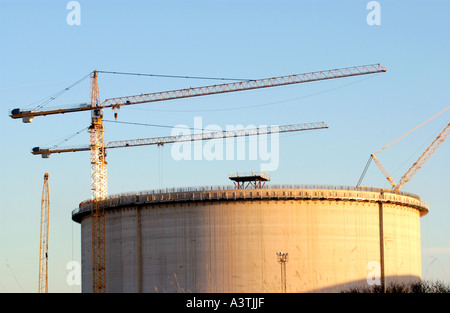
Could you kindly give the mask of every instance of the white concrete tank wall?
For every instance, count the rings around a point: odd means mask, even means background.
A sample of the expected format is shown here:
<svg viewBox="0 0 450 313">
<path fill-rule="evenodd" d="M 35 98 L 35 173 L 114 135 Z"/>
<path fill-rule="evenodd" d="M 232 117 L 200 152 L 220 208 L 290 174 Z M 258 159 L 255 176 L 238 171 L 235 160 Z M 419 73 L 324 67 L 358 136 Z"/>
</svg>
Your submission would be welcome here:
<svg viewBox="0 0 450 313">
<path fill-rule="evenodd" d="M 286 292 L 336 292 L 356 286 L 367 286 L 374 265 L 383 267 L 387 284 L 396 281 L 405 282 L 421 279 L 420 217 L 428 212 L 428 206 L 415 195 L 383 193 L 374 189 L 360 190 L 331 187 L 311 189 L 300 188 L 284 189 L 224 190 L 204 190 L 180 192 L 156 193 L 110 197 L 107 204 L 106 217 L 106 290 L 112 292 L 281 292 L 281 266 L 277 260 L 277 252 L 288 252 L 289 258 L 286 267 Z M 89 213 L 90 205 L 85 201 L 73 214 L 73 219 L 81 222 L 82 244 L 82 292 L 92 292 L 91 219 Z"/>
</svg>

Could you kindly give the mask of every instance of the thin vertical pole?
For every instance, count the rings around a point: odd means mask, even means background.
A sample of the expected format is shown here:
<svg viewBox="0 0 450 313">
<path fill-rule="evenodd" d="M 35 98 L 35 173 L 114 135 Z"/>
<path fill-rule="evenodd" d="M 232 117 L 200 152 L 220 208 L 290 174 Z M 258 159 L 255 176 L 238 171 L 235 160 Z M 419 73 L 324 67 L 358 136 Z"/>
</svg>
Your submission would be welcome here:
<svg viewBox="0 0 450 313">
<path fill-rule="evenodd" d="M 380 196 L 379 207 L 379 230 L 380 252 L 380 258 L 381 284 L 382 292 L 385 293 L 386 291 L 385 270 L 385 252 L 384 235 L 384 231 L 383 210 L 383 205 L 381 200 L 384 196 L 382 192 Z"/>
</svg>

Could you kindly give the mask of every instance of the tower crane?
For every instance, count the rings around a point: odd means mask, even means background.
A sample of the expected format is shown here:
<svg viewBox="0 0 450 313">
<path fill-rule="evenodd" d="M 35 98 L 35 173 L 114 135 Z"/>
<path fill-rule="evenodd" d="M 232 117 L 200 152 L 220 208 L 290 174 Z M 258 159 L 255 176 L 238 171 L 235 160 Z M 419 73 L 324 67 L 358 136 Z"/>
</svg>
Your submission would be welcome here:
<svg viewBox="0 0 450 313">
<path fill-rule="evenodd" d="M 108 149 L 130 147 L 152 145 L 156 145 L 161 146 L 166 144 L 217 139 L 248 136 L 253 136 L 277 133 L 281 133 L 312 130 L 330 128 L 325 122 L 317 122 L 315 123 L 307 123 L 256 128 L 248 129 L 241 129 L 226 131 L 216 131 L 182 135 L 135 139 L 112 141 L 106 144 L 104 148 Z M 86 151 L 91 150 L 89 145 L 84 146 L 48 148 L 34 147 L 31 152 L 34 155 L 40 155 L 44 158 L 48 158 L 51 154 L 60 153 Z"/>
<path fill-rule="evenodd" d="M 14 119 L 21 119 L 25 123 L 31 123 L 35 117 L 48 115 L 72 113 L 86 111 L 91 111 L 90 142 L 91 171 L 92 231 L 93 292 L 105 292 L 105 229 L 104 200 L 107 195 L 107 178 L 105 154 L 103 119 L 103 109 L 112 108 L 117 119 L 117 112 L 123 106 L 201 96 L 273 87 L 339 78 L 386 72 L 385 68 L 379 64 L 358 66 L 299 74 L 229 83 L 143 94 L 139 95 L 106 99 L 103 103 L 101 103 L 98 82 L 98 70 L 93 71 L 91 77 L 91 102 L 75 106 L 61 108 L 30 110 L 13 109 L 10 113 L 10 117 Z"/>
<path fill-rule="evenodd" d="M 375 155 L 412 132 L 450 108 L 449 106 L 434 116 L 399 138 L 390 144 L 386 146 L 370 156 L 362 175 L 357 185 L 359 186 L 366 172 L 371 160 L 375 162 L 385 177 L 391 185 L 393 190 L 397 192 L 407 183 L 408 183 L 423 166 L 430 158 L 434 153 L 443 143 L 447 139 L 450 134 L 450 123 L 445 127 L 427 148 L 408 170 L 400 179 L 398 183 L 396 184 L 391 176 L 383 166 L 379 160 Z"/>
<path fill-rule="evenodd" d="M 44 177 L 44 181 L 41 202 L 41 212 L 40 235 L 40 245 L 39 268 L 39 284 L 38 289 L 39 293 L 48 293 L 48 249 L 49 227 L 49 212 L 50 208 L 49 187 L 48 182 L 49 174 L 45 172 Z"/>
</svg>

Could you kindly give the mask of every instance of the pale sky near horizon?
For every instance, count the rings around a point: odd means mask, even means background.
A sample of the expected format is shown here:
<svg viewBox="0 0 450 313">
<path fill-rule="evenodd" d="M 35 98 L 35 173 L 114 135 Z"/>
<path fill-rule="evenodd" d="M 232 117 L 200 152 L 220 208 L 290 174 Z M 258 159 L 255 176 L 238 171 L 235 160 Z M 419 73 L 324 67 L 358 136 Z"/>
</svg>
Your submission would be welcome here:
<svg viewBox="0 0 450 313">
<path fill-rule="evenodd" d="M 209 77 L 261 78 L 377 63 L 386 67 L 386 73 L 230 94 L 139 105 L 119 110 L 119 121 L 147 124 L 194 126 L 194 118 L 202 117 L 203 125 L 278 125 L 325 121 L 330 129 L 281 136 L 279 167 L 270 173 L 272 184 L 307 184 L 355 186 L 370 155 L 448 106 L 450 56 L 450 1 L 380 1 L 380 25 L 367 25 L 367 0 L 271 1 L 261 0 L 193 1 L 80 1 L 80 25 L 68 25 L 68 1 L 42 1 L 0 0 L 0 73 L 2 166 L 0 224 L 0 292 L 37 292 L 38 281 L 40 203 L 44 173 L 49 172 L 51 204 L 49 254 L 49 292 L 80 292 L 80 287 L 66 284 L 66 265 L 71 261 L 80 261 L 80 226 L 71 221 L 71 211 L 90 196 L 89 153 L 84 152 L 40 158 L 29 153 L 32 147 L 54 145 L 83 130 L 63 145 L 88 144 L 89 112 L 35 118 L 31 125 L 9 118 L 10 109 L 35 106 L 40 100 L 53 95 L 95 70 Z M 229 185 L 229 172 L 258 170 L 262 160 L 174 161 L 169 146 L 111 150 L 108 155 L 108 193 L 112 194 L 169 187 Z M 430 213 L 421 219 L 422 273 L 424 279 L 450 281 L 450 243 L 449 142 L 445 142 L 411 181 L 401 190 L 417 194 L 430 205 Z M 377 156 L 397 182 L 400 178 L 450 120 L 450 110 Z M 224 81 L 127 76 L 99 74 L 100 99 L 220 83 Z M 170 135 L 171 128 L 105 122 L 105 141 Z M 89 102 L 89 78 L 84 80 L 47 106 L 54 106 Z M 365 186 L 389 188 L 389 184 L 373 162 L 363 182 Z M 105 119 L 114 120 L 111 110 L 106 110 Z"/>
</svg>

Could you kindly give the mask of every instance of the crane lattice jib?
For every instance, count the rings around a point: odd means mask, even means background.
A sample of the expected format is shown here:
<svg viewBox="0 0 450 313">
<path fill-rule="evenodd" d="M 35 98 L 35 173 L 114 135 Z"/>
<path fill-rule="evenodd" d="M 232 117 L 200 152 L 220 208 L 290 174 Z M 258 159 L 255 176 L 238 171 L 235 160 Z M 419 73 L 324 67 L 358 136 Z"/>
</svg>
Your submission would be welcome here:
<svg viewBox="0 0 450 313">
<path fill-rule="evenodd" d="M 240 129 L 228 131 L 218 131 L 172 136 L 124 140 L 112 141 L 106 144 L 104 148 L 107 149 L 129 147 L 149 145 L 160 145 L 185 142 L 196 141 L 219 139 L 234 137 L 263 135 L 267 134 L 293 132 L 330 128 L 325 122 L 318 122 L 316 123 L 307 123 L 277 126 L 263 127 L 248 129 Z M 44 148 L 36 147 L 32 149 L 32 154 L 47 157 L 51 154 L 60 153 L 86 151 L 90 151 L 91 147 L 87 145 L 86 146 L 51 148 Z"/>
<path fill-rule="evenodd" d="M 376 158 L 374 154 L 371 155 L 372 158 L 375 162 L 383 174 L 389 182 L 394 189 L 398 187 L 397 186 L 393 180 L 392 178 L 387 171 L 382 165 L 380 161 Z"/>
<path fill-rule="evenodd" d="M 441 145 L 448 137 L 450 134 L 450 122 L 424 152 L 413 165 L 401 178 L 395 190 L 397 191 L 408 182 L 413 178 L 413 177 L 428 160 Z"/>
<path fill-rule="evenodd" d="M 105 253 L 105 222 L 104 201 L 107 196 L 107 168 L 104 138 L 104 130 L 102 120 L 103 113 L 99 108 L 101 104 L 98 83 L 97 71 L 94 71 L 91 81 L 91 106 L 97 108 L 97 110 L 92 111 L 91 118 L 92 123 L 90 127 L 90 147 L 91 169 L 91 198 L 93 205 L 91 212 L 92 228 L 92 264 L 93 286 L 93 292 L 98 293 L 106 292 Z"/>
<path fill-rule="evenodd" d="M 328 128 L 328 125 L 323 122 L 319 122 L 317 123 L 308 123 L 289 125 L 263 127 L 248 129 L 242 129 L 226 131 L 218 131 L 198 133 L 172 136 L 138 139 L 117 141 L 112 141 L 107 144 L 105 148 L 111 149 L 112 148 L 116 148 L 149 145 L 161 145 L 173 143 L 219 139 L 234 137 L 264 135 L 276 133 L 280 133 L 311 130 Z"/>
<path fill-rule="evenodd" d="M 379 64 L 373 64 L 371 65 L 361 66 L 322 71 L 300 74 L 262 79 L 207 86 L 153 93 L 124 97 L 113 98 L 105 100 L 102 104 L 103 108 L 111 107 L 115 108 L 125 105 L 145 103 L 183 98 L 232 92 L 272 87 L 324 80 L 345 77 L 360 75 L 377 73 L 387 71 Z"/>
<path fill-rule="evenodd" d="M 144 103 L 177 99 L 241 91 L 295 84 L 339 78 L 386 72 L 385 68 L 379 64 L 373 64 L 369 65 L 359 66 L 300 74 L 270 78 L 261 79 L 207 86 L 151 93 L 125 97 L 111 98 L 104 101 L 99 107 L 116 109 L 122 106 Z M 31 118 L 37 116 L 42 116 L 56 114 L 61 114 L 85 111 L 97 109 L 92 104 L 83 104 L 73 107 L 56 108 L 44 110 L 32 111 L 23 111 L 19 109 L 15 109 L 11 111 L 10 117 L 14 119 L 21 118 Z"/>
</svg>

